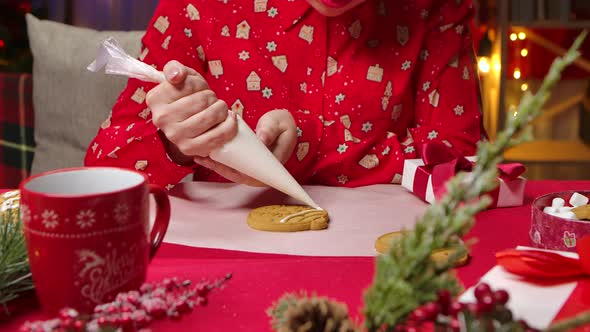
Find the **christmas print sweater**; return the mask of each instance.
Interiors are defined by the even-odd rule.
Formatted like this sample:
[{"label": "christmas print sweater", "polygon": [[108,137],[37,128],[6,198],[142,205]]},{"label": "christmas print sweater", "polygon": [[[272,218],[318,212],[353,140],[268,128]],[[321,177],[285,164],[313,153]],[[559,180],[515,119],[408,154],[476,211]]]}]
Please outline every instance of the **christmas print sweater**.
[{"label": "christmas print sweater", "polygon": [[[466,155],[474,154],[477,141],[483,136],[472,41],[468,29],[473,12],[472,0],[368,0],[356,8],[338,17],[327,17],[314,10],[305,0],[161,0],[143,39],[140,60],[161,70],[169,60],[177,60],[201,73],[213,91],[253,129],[263,113],[276,109],[288,109],[297,123],[298,140],[294,153],[285,166],[300,183],[350,187],[384,183],[400,183],[404,159],[419,157],[423,143],[440,141]],[[85,164],[91,166],[114,166],[136,169],[147,173],[151,182],[170,188],[191,173],[199,181],[225,181],[222,177],[199,166],[180,166],[169,158],[145,102],[145,95],[155,84],[130,79],[108,118],[101,126],[86,155]]]}]

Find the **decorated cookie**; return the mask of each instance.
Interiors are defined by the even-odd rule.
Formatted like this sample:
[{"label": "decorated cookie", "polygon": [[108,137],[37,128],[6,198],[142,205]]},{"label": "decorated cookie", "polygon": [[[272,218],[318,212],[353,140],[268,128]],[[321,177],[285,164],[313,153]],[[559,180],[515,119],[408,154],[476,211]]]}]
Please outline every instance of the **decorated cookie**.
[{"label": "decorated cookie", "polygon": [[394,238],[398,238],[402,236],[403,232],[392,232],[380,236],[376,241],[375,244],[375,248],[378,253],[383,254],[387,253],[389,251],[390,245]]},{"label": "decorated cookie", "polygon": [[18,211],[20,204],[20,192],[17,190],[11,190],[13,191],[8,191],[0,195],[0,215],[2,219],[10,219],[13,217],[17,216]]},{"label": "decorated cookie", "polygon": [[17,190],[11,190],[13,191],[8,191],[4,193],[0,194],[0,202],[1,210],[4,211],[14,208],[18,208],[20,201],[20,192]]},{"label": "decorated cookie", "polygon": [[264,231],[281,232],[291,232],[311,230],[319,230],[327,228],[329,219],[327,212],[324,210],[315,209],[307,206],[283,205],[271,205],[254,209],[248,214],[247,223],[251,228]]},{"label": "decorated cookie", "polygon": [[[375,248],[379,254],[383,254],[387,253],[394,238],[399,238],[405,233],[401,232],[392,232],[383,235],[378,238],[375,243]],[[440,249],[432,252],[431,257],[432,260],[438,263],[443,263],[447,261],[450,256],[455,252],[451,249]],[[465,254],[457,261],[456,266],[460,266],[465,264],[468,260],[469,256]]]}]

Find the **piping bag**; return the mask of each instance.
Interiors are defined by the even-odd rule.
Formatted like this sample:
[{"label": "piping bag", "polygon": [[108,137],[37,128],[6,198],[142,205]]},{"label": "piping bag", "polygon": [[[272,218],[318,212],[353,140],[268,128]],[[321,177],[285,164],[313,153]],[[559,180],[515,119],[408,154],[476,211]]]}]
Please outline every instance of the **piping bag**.
[{"label": "piping bag", "polygon": [[[222,147],[211,152],[209,157],[214,160],[262,182],[316,209],[321,209],[312,199],[265,145],[257,138],[255,134],[239,115],[237,115],[237,135]],[[97,57],[86,69],[96,73],[104,67],[107,74],[121,75],[153,83],[160,83],[166,80],[164,74],[151,66],[132,57],[126,53],[115,39],[111,37],[104,41],[100,46]]]}]

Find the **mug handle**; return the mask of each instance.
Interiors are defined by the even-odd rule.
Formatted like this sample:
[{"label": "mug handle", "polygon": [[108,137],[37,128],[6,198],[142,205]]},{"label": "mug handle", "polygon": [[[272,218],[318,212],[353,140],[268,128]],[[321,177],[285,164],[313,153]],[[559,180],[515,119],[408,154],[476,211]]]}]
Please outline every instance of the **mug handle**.
[{"label": "mug handle", "polygon": [[159,186],[151,184],[149,186],[149,192],[154,195],[156,206],[156,214],[154,224],[150,234],[150,243],[151,243],[149,260],[151,260],[155,255],[166,233],[169,223],[171,212],[169,199],[166,191]]}]

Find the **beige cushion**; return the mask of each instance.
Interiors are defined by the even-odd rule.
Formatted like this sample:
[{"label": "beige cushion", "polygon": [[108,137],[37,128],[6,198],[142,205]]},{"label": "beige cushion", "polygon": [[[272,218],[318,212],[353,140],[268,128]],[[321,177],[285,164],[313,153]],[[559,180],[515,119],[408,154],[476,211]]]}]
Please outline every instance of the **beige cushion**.
[{"label": "beige cushion", "polygon": [[115,37],[128,52],[135,56],[139,54],[141,39],[143,32],[139,31],[124,32],[120,31],[98,31],[70,26],[54,22],[40,20],[29,14],[26,18],[31,49],[34,57],[33,74],[33,100],[35,116],[35,133],[36,149],[32,167],[32,174],[59,168],[82,166],[86,150],[101,124],[107,117],[112,107],[127,81],[124,77],[93,73],[86,70],[87,65],[93,61],[101,41],[110,36]]}]

